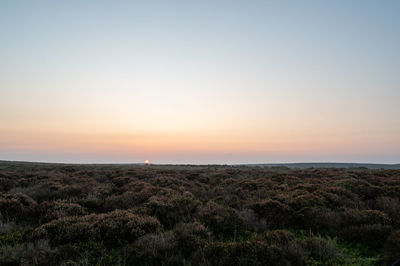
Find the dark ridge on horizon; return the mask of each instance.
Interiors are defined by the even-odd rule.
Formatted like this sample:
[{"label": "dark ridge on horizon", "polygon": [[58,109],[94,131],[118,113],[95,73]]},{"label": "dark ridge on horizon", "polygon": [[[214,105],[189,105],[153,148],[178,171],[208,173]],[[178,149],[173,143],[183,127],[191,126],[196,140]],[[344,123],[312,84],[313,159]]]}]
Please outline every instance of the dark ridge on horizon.
[{"label": "dark ridge on horizon", "polygon": [[274,163],[268,164],[270,163],[264,164],[248,164],[249,166],[270,167],[279,167],[298,168],[302,169],[311,168],[359,168],[361,167],[371,169],[400,169],[400,164],[389,164],[367,163],[337,163],[325,162],[321,162],[319,163]]},{"label": "dark ridge on horizon", "polygon": [[[294,169],[321,168],[356,168],[379,169],[400,169],[400,164],[390,164],[368,163],[349,163],[327,162],[309,162],[305,163],[265,163],[243,164],[187,164],[155,163],[151,163],[151,165],[156,166],[222,166],[226,166],[239,167],[243,166],[254,167],[286,167]],[[22,161],[16,161],[0,160],[0,164],[23,164],[46,165],[72,165],[103,166],[141,166],[146,164],[140,163],[135,162],[131,163],[75,163],[53,162],[44,162]]]}]

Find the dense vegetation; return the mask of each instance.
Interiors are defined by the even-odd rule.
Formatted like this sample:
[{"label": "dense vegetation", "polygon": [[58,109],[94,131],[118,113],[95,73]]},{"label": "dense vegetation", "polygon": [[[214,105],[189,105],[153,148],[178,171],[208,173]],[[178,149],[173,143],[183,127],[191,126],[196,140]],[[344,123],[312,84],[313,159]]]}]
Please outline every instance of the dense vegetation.
[{"label": "dense vegetation", "polygon": [[15,163],[1,162],[0,167],[0,265],[282,265],[389,265],[400,257],[400,170],[336,169],[303,169],[214,166],[190,166],[66,165]]}]

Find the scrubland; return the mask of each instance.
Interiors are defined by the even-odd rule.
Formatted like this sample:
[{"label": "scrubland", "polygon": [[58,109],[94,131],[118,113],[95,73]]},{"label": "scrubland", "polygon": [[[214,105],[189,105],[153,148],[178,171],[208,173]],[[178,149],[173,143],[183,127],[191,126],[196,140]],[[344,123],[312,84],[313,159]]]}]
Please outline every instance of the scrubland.
[{"label": "scrubland", "polygon": [[262,168],[255,167],[203,166],[74,165],[0,162],[0,265],[390,265],[400,257],[400,170],[336,169],[290,169],[282,167]]}]

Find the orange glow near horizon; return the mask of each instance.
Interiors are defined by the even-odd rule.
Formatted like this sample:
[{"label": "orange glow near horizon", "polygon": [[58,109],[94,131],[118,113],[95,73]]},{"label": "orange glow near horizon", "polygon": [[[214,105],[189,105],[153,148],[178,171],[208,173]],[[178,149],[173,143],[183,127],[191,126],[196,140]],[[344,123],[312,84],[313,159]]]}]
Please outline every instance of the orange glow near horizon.
[{"label": "orange glow near horizon", "polygon": [[163,158],[167,158],[172,155],[177,156],[188,156],[205,155],[224,157],[224,154],[242,154],[246,155],[252,154],[258,158],[289,155],[296,156],[311,156],[335,154],[350,154],[354,151],[361,152],[365,154],[376,154],[383,151],[395,152],[396,142],[387,142],[383,145],[381,139],[355,134],[349,134],[349,129],[341,131],[327,132],[321,129],[315,128],[311,130],[289,130],[276,128],[269,129],[255,129],[246,131],[236,130],[205,131],[199,132],[188,131],[184,132],[153,132],[131,133],[91,131],[75,132],[40,130],[2,130],[0,134],[0,144],[4,149],[9,150],[32,152],[44,151],[48,153],[63,151],[67,153],[86,153],[94,155],[101,155],[118,156],[126,159],[142,157],[155,158],[162,162]]}]

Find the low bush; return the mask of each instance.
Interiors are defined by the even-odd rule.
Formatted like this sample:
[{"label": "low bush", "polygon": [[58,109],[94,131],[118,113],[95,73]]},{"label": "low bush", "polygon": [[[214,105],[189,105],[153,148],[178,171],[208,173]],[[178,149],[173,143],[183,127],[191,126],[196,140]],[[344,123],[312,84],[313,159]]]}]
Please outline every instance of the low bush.
[{"label": "low bush", "polygon": [[9,220],[24,221],[28,221],[35,217],[35,215],[38,210],[38,204],[33,199],[26,195],[22,193],[8,194],[10,193],[0,193],[0,210],[1,214],[5,219]]},{"label": "low bush", "polygon": [[255,203],[251,207],[257,215],[265,220],[267,225],[270,229],[274,229],[285,228],[290,225],[293,224],[294,212],[289,206],[285,204],[275,200],[266,200]]},{"label": "low bush", "polygon": [[331,239],[325,239],[321,237],[312,237],[305,240],[305,248],[310,252],[310,256],[313,261],[318,261],[322,263],[332,263],[334,262],[339,263],[343,263],[344,257],[343,253],[341,251],[338,247],[336,243]]},{"label": "low bush", "polygon": [[145,210],[148,215],[154,216],[158,218],[162,225],[169,229],[171,229],[177,224],[181,222],[189,222],[193,221],[195,214],[200,203],[199,201],[186,197],[175,197],[171,198],[159,197],[155,196],[151,198],[144,204]]},{"label": "low bush", "polygon": [[205,247],[205,256],[210,265],[305,265],[305,262],[302,258],[302,254],[289,254],[287,250],[284,250],[274,245],[270,245],[264,241],[248,240],[249,241],[235,242],[217,242],[211,243]]},{"label": "low bush", "polygon": [[117,210],[112,212],[104,214],[94,214],[78,217],[68,217],[59,219],[45,224],[35,229],[32,233],[31,238],[35,239],[40,238],[50,239],[52,245],[64,244],[74,242],[102,241],[121,244],[135,241],[139,237],[148,233],[155,233],[160,227],[158,220],[153,217],[138,216],[127,211]]},{"label": "low bush", "polygon": [[128,261],[130,265],[179,265],[181,261],[180,262],[179,250],[177,249],[177,245],[176,240],[172,232],[166,232],[168,233],[152,234],[148,234],[137,239],[137,241],[129,247],[129,252]]},{"label": "low bush", "polygon": [[176,225],[173,231],[175,237],[176,243],[180,253],[186,258],[192,257],[192,253],[202,249],[202,248],[210,239],[211,234],[203,225],[198,222],[192,223],[181,223]]},{"label": "low bush", "polygon": [[204,205],[199,210],[198,216],[201,222],[205,224],[217,237],[221,238],[226,238],[235,237],[243,232],[246,228],[244,221],[240,215],[238,211],[230,207],[221,205],[211,201]]},{"label": "low bush", "polygon": [[56,200],[58,201],[48,202],[46,201],[41,203],[39,207],[41,211],[43,213],[42,217],[45,219],[43,221],[47,222],[53,220],[71,216],[80,216],[89,214],[89,211],[87,209],[76,203],[71,203],[64,201],[60,200]]},{"label": "low bush", "polygon": [[400,230],[397,230],[392,233],[385,244],[384,249],[383,262],[388,265],[392,265],[395,261],[400,259]]},{"label": "low bush", "polygon": [[148,167],[129,165],[61,165],[0,162],[0,265],[351,265],[372,265],[377,262],[388,266],[399,257],[400,203],[400,170],[339,169],[292,169],[281,167],[215,166],[189,166],[153,165]]}]

